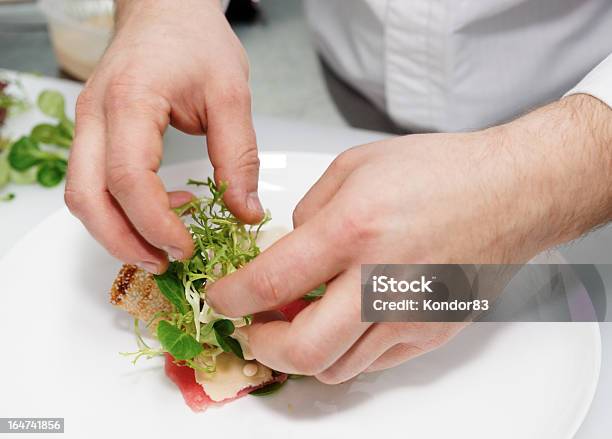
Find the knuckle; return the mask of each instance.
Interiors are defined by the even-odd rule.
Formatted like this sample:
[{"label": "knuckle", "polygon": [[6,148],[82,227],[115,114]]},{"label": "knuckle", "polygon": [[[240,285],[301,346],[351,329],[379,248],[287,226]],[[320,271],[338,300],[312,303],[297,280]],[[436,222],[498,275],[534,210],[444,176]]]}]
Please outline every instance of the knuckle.
[{"label": "knuckle", "polygon": [[405,338],[406,326],[400,323],[388,323],[381,327],[381,341],[382,343],[391,345],[401,341]]},{"label": "knuckle", "polygon": [[171,111],[170,106],[166,99],[159,93],[154,91],[148,87],[129,79],[124,79],[119,75],[110,80],[105,90],[104,101],[104,107],[107,113],[111,114],[123,111],[127,109],[151,115],[166,115]]},{"label": "knuckle", "polygon": [[305,208],[302,201],[300,201],[295,208],[292,214],[292,217],[293,225],[297,227],[298,226],[304,222],[305,218]]},{"label": "knuckle", "polygon": [[252,170],[258,170],[260,166],[260,161],[257,149],[249,147],[240,154],[237,159],[238,166],[238,170],[242,172]]},{"label": "knuckle", "polygon": [[250,107],[251,97],[250,92],[247,84],[240,81],[231,81],[223,80],[215,87],[211,98],[214,104],[225,107],[232,107],[249,105]]},{"label": "knuckle", "polygon": [[338,226],[337,234],[345,239],[348,244],[353,244],[362,245],[372,241],[380,232],[380,228],[378,223],[379,219],[374,212],[375,210],[367,200],[357,200],[350,206],[350,210],[343,215],[339,216]]},{"label": "knuckle", "polygon": [[432,323],[435,327],[433,331],[431,331],[429,337],[427,337],[422,345],[423,349],[427,351],[430,351],[440,347],[447,343],[451,339],[452,339],[457,332],[459,330],[460,326],[453,324],[442,324]]},{"label": "knuckle", "polygon": [[121,250],[121,244],[117,243],[113,241],[110,241],[106,243],[105,242],[104,246],[109,254],[114,258],[123,261],[127,263],[135,263],[138,261],[134,258],[130,258],[125,255]]},{"label": "knuckle", "polygon": [[132,89],[128,83],[115,79],[111,79],[105,91],[105,105],[108,111],[113,111],[122,107],[128,103],[134,101]]},{"label": "knuckle", "polygon": [[343,376],[335,369],[337,368],[332,367],[320,373],[316,376],[317,380],[325,384],[330,385],[335,385],[343,383],[345,380]]},{"label": "knuckle", "polygon": [[78,218],[83,218],[85,217],[87,202],[87,197],[82,193],[76,190],[71,189],[67,185],[64,194],[64,201],[69,210],[72,214]]},{"label": "knuckle", "polygon": [[122,164],[108,167],[107,174],[107,183],[109,191],[117,198],[120,198],[134,188],[138,183],[138,175],[136,171],[129,166]]},{"label": "knuckle", "polygon": [[325,356],[320,346],[317,346],[308,340],[300,339],[298,336],[287,353],[288,361],[297,373],[309,376],[313,376],[322,373],[325,369]]},{"label": "knuckle", "polygon": [[407,361],[408,359],[415,358],[429,351],[422,346],[410,343],[399,343],[392,348],[394,357],[402,362]]},{"label": "knuckle", "polygon": [[253,270],[251,274],[251,282],[250,284],[254,286],[254,293],[257,300],[265,307],[270,309],[283,305],[281,292],[279,288],[280,283],[275,276],[271,274],[266,270],[259,269],[257,270]]},{"label": "knuckle", "polygon": [[352,155],[350,150],[342,153],[335,158],[329,166],[329,172],[333,174],[336,173],[342,173],[346,172],[349,168],[350,163],[352,160]]},{"label": "knuckle", "polygon": [[90,89],[86,87],[79,95],[76,102],[75,111],[77,118],[79,117],[88,116],[93,114],[96,102],[96,99]]}]

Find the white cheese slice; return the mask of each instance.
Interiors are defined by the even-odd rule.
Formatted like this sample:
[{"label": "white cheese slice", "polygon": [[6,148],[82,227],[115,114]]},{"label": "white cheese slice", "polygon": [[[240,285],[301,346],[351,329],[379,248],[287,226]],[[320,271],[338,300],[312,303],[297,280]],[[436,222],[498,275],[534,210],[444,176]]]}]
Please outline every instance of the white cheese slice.
[{"label": "white cheese slice", "polygon": [[[196,380],[203,388],[205,392],[212,400],[217,402],[236,397],[241,390],[251,387],[259,386],[273,380],[272,370],[258,363],[248,362],[228,353],[221,353],[216,360],[216,369],[215,373],[211,374],[201,371],[196,371],[195,376]],[[246,364],[257,364],[257,372],[252,376],[246,376],[243,371]]]},{"label": "white cheese slice", "polygon": [[243,354],[244,360],[254,360],[255,358],[250,348],[248,336],[244,328],[236,328],[232,336],[234,339],[238,341],[241,347]]}]

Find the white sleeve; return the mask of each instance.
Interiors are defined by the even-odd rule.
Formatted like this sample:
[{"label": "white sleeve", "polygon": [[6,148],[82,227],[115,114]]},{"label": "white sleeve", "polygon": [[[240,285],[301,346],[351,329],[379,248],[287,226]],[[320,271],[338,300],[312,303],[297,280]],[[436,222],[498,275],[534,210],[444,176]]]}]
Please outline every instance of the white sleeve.
[{"label": "white sleeve", "polygon": [[577,86],[564,95],[567,96],[577,94],[587,94],[597,98],[612,108],[612,54],[611,54],[582,80]]}]

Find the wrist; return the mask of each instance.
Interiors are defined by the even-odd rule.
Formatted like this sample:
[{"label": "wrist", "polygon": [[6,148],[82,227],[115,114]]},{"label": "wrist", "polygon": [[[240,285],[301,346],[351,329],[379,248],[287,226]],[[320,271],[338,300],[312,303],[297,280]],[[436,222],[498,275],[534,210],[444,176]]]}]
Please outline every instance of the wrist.
[{"label": "wrist", "polygon": [[610,177],[612,168],[612,110],[597,99],[586,95],[576,95],[565,98],[531,113],[513,122],[492,130],[503,137],[505,146],[502,153],[511,155],[515,174],[514,183],[521,193],[516,193],[516,214],[522,217],[523,242],[532,248],[532,255],[551,247],[577,238],[588,231],[612,219],[612,182]]},{"label": "wrist", "polygon": [[181,7],[178,8],[175,1],[171,0],[115,0],[115,28],[119,29],[124,26],[130,16],[135,16],[139,17],[152,15],[155,17],[162,17],[165,15],[174,15],[181,10],[186,11],[192,11],[188,15],[198,10],[208,9],[223,13],[223,0],[181,0]]}]

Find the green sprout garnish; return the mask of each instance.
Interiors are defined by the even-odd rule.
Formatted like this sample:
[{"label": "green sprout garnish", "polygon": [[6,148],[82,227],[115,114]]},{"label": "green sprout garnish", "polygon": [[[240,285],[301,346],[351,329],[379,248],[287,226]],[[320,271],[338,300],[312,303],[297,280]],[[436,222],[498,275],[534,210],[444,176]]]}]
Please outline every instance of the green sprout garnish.
[{"label": "green sprout garnish", "polygon": [[195,199],[173,210],[184,219],[193,239],[195,251],[189,259],[171,262],[166,273],[154,276],[157,286],[172,305],[172,312],[157,314],[148,325],[158,321],[156,334],[161,346],[160,350],[155,350],[146,345],[137,333],[139,350],[128,355],[135,355],[135,360],[143,356],[150,357],[166,352],[189,367],[210,372],[215,371],[215,357],[226,351],[243,359],[242,347],[235,333],[235,329],[251,324],[252,316],[230,318],[216,312],[206,303],[206,289],[209,284],[237,270],[255,258],[261,252],[256,242],[261,227],[271,219],[268,212],[259,224],[252,226],[241,223],[225,206],[223,195],[228,185],[224,183],[218,186],[210,178],[206,181],[189,180],[187,184],[199,187],[207,187],[211,196]]},{"label": "green sprout garnish", "polygon": [[[19,184],[32,184],[37,183],[44,187],[55,187],[63,181],[67,170],[67,149],[71,147],[74,136],[74,122],[67,117],[65,110],[65,100],[61,93],[51,90],[45,90],[38,95],[37,106],[40,112],[51,118],[55,119],[56,123],[42,123],[34,126],[28,135],[22,137],[17,140],[0,138],[0,190],[10,183]],[[30,107],[26,99],[8,94],[3,90],[10,84],[7,80],[0,79],[0,116],[7,114],[11,115]],[[8,201],[16,196],[12,193],[0,195],[0,201]],[[11,84],[22,88],[19,81],[15,80]]]}]

